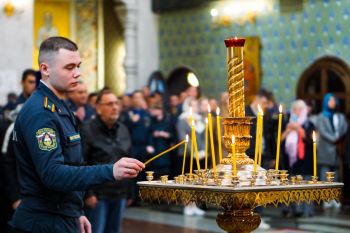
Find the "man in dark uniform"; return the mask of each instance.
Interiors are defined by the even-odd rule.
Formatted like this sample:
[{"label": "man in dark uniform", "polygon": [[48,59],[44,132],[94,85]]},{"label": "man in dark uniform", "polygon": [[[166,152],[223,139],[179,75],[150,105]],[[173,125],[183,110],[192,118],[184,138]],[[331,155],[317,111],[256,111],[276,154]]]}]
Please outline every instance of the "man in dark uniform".
[{"label": "man in dark uniform", "polygon": [[20,104],[23,104],[31,95],[35,90],[36,88],[36,73],[34,70],[30,69],[27,69],[23,72],[21,81],[22,87],[22,92],[18,97],[16,101],[16,106]]},{"label": "man in dark uniform", "polygon": [[41,44],[39,52],[39,65],[42,76],[41,82],[37,90],[26,102],[16,120],[13,136],[15,154],[18,165],[19,181],[21,189],[21,201],[10,223],[12,227],[21,232],[55,232],[60,233],[91,232],[91,225],[82,212],[84,190],[105,182],[127,178],[134,178],[144,168],[144,164],[134,159],[128,158],[123,158],[113,164],[93,166],[83,166],[83,157],[81,153],[81,140],[75,117],[65,104],[63,98],[66,92],[73,91],[78,85],[80,74],[79,68],[81,61],[77,46],[74,42],[62,37],[50,37]]}]

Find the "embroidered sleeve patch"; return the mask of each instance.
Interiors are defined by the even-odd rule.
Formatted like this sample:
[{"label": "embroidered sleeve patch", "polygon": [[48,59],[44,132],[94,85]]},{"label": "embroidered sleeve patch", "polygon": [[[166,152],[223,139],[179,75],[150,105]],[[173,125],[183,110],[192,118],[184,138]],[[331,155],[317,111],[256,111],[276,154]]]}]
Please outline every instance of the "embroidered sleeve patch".
[{"label": "embroidered sleeve patch", "polygon": [[36,136],[38,141],[38,145],[41,150],[50,151],[57,148],[57,144],[55,131],[53,129],[49,128],[41,128],[43,129],[39,129],[36,133]]}]

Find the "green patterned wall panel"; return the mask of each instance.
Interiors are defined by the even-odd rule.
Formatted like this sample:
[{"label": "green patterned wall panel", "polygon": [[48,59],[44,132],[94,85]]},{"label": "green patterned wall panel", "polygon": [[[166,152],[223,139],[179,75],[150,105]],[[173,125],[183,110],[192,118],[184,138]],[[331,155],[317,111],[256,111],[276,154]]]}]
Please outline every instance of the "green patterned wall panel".
[{"label": "green patterned wall panel", "polygon": [[236,36],[240,37],[259,36],[261,43],[261,65],[262,73],[261,86],[273,91],[278,101],[288,105],[294,100],[299,77],[306,68],[319,58],[325,56],[336,56],[348,63],[350,59],[349,47],[350,27],[350,0],[314,0],[304,1],[303,11],[288,13],[280,13],[279,2],[273,0],[273,10],[267,15],[257,17],[255,24],[247,24],[243,26],[237,26],[233,24],[227,28],[214,28],[211,22],[210,9],[218,2],[214,2],[206,7],[197,9],[177,11],[160,15],[159,23],[160,49],[160,68],[167,76],[174,68],[185,65],[192,68],[197,72],[205,95],[218,98],[220,92],[226,90],[226,68],[225,64],[226,52],[223,40],[228,37]]}]

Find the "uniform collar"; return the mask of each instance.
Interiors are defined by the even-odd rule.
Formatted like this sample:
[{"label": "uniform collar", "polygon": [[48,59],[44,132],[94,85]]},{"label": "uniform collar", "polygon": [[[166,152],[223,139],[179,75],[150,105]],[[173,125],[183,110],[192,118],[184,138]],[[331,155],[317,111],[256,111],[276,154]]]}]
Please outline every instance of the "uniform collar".
[{"label": "uniform collar", "polygon": [[64,101],[56,96],[52,90],[41,80],[39,86],[38,85],[38,90],[40,90],[43,94],[43,95],[48,97],[48,99],[56,105],[57,110],[59,114],[68,115],[70,115],[66,106],[64,103]]}]

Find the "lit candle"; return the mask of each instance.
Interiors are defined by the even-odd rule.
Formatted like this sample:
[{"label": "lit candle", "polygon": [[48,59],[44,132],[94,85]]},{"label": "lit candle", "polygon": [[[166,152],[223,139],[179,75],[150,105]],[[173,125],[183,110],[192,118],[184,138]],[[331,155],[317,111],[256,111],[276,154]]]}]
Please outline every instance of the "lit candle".
[{"label": "lit candle", "polygon": [[217,131],[218,141],[219,157],[219,163],[221,163],[222,159],[222,153],[221,136],[221,126],[220,122],[221,124],[220,115],[220,109],[218,106],[216,110],[217,118],[216,116],[217,124]]},{"label": "lit candle", "polygon": [[259,150],[259,145],[260,145],[259,141],[259,137],[260,133],[259,134],[260,128],[260,123],[261,119],[260,114],[261,114],[260,109],[260,105],[258,105],[258,109],[259,109],[258,111],[256,127],[256,133],[255,144],[255,148],[254,165],[254,170],[256,173],[257,169],[258,160]]},{"label": "lit candle", "polygon": [[193,141],[194,151],[196,154],[196,159],[197,169],[200,170],[201,168],[200,169],[199,156],[197,142],[196,138],[195,125],[193,120],[192,129],[192,135]]},{"label": "lit candle", "polygon": [[278,126],[277,144],[276,142],[277,145],[276,156],[276,161],[275,170],[278,170],[279,168],[279,164],[280,148],[280,141],[281,135],[282,119],[282,105],[280,105],[279,108]]},{"label": "lit candle", "polygon": [[237,176],[237,169],[236,158],[235,143],[235,137],[236,136],[232,135],[232,142],[231,146],[232,152],[231,157],[232,163],[233,175],[236,176]]},{"label": "lit candle", "polygon": [[192,120],[191,129],[191,148],[190,163],[190,175],[192,175],[193,167],[193,162],[194,146],[194,124]]},{"label": "lit candle", "polygon": [[216,174],[216,167],[215,152],[213,136],[212,118],[211,114],[211,110],[209,104],[208,107],[208,122],[209,126],[210,142],[212,158],[212,161],[214,174]]},{"label": "lit candle", "polygon": [[182,171],[182,175],[184,175],[185,165],[186,155],[187,151],[187,147],[189,139],[187,133],[186,135],[185,144],[183,158]]},{"label": "lit candle", "polygon": [[186,140],[184,140],[174,146],[162,152],[148,160],[143,164],[146,165],[153,161],[154,160],[167,153],[170,152],[170,151],[175,149],[185,143],[186,143]]},{"label": "lit candle", "polygon": [[189,109],[189,122],[188,122],[191,126],[193,119],[193,114],[192,105]]},{"label": "lit candle", "polygon": [[208,118],[206,118],[205,121],[206,125],[205,126],[205,168],[207,171],[208,167]]},{"label": "lit candle", "polygon": [[261,166],[262,156],[262,149],[263,133],[263,115],[264,115],[263,111],[260,106],[259,104],[258,107],[260,114],[260,121],[259,138],[259,159],[258,163],[260,167]]},{"label": "lit candle", "polygon": [[317,174],[317,159],[316,150],[317,152],[316,147],[316,135],[314,130],[313,132],[313,136],[312,134],[313,142],[313,176],[315,176],[316,178]]}]

